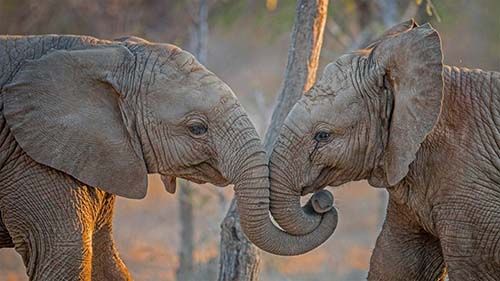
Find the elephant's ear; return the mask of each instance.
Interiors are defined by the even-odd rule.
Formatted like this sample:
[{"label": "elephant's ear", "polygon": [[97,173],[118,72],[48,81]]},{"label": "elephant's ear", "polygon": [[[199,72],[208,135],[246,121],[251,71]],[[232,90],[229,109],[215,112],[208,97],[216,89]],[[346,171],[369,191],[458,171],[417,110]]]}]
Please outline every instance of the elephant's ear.
[{"label": "elephant's ear", "polygon": [[380,36],[376,39],[369,43],[366,49],[370,49],[377,45],[382,41],[389,38],[397,35],[401,33],[409,31],[414,28],[418,27],[418,25],[414,19],[411,19],[404,22],[398,24],[392,27],[386,31]]},{"label": "elephant's ear", "polygon": [[133,126],[124,104],[124,97],[112,73],[123,71],[127,61],[133,61],[133,56],[126,47],[119,46],[110,46],[100,48],[72,51],[52,51],[40,59],[27,62],[4,89],[4,113],[8,124],[16,140],[24,151],[37,162],[67,173],[87,185],[100,188],[108,192],[129,198],[141,198],[145,196],[147,185],[147,172],[137,139],[133,134]]},{"label": "elephant's ear", "polygon": [[390,91],[393,95],[393,109],[390,118],[388,142],[385,151],[384,162],[387,180],[390,186],[395,185],[405,177],[409,170],[409,166],[415,159],[421,144],[437,122],[441,109],[443,86],[443,78],[442,73],[443,69],[441,43],[438,33],[428,23],[382,41],[373,51],[372,57],[383,67]]}]

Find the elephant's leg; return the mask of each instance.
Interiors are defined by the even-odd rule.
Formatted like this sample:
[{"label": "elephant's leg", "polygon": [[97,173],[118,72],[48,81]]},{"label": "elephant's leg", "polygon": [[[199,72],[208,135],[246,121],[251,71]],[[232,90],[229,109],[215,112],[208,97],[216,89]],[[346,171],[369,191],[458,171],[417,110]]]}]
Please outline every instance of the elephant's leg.
[{"label": "elephant's leg", "polygon": [[115,246],[112,236],[112,223],[115,195],[107,194],[97,221],[93,236],[92,280],[132,280],[127,268],[121,259]]},{"label": "elephant's leg", "polygon": [[49,239],[46,238],[50,230],[43,227],[26,232],[22,235],[17,235],[14,241],[16,251],[22,256],[28,276],[30,281],[39,280],[90,280],[91,272],[91,245],[88,232],[80,233],[71,233],[66,232],[62,236]]},{"label": "elephant's leg", "polygon": [[27,268],[27,273],[30,280],[90,280],[92,267],[92,238],[95,222],[105,193],[94,188],[84,186],[73,178],[65,174],[45,166],[36,163],[29,159],[18,159],[15,166],[3,178],[3,186],[0,190],[0,205],[3,221],[8,230],[17,251],[22,257]]},{"label": "elephant's leg", "polygon": [[0,214],[0,248],[10,248],[14,247],[14,245],[11,237],[3,223],[1,216],[1,211]]},{"label": "elephant's leg", "polygon": [[370,263],[370,269],[368,277],[370,281],[378,280],[389,281],[403,280],[436,281],[443,274],[444,266],[439,240],[426,232],[420,227],[410,215],[410,211],[403,206],[395,203],[390,200],[384,225],[378,238],[376,244]]},{"label": "elephant's leg", "polygon": [[[26,269],[29,280],[90,280],[92,251],[91,229],[80,224],[80,217],[74,213],[69,209],[65,212],[58,213],[42,209],[46,206],[41,206],[35,211],[27,210],[26,213],[17,213],[11,217],[15,219],[6,221],[11,232],[16,251],[22,256]],[[57,224],[52,220],[55,217],[61,221]]]}]

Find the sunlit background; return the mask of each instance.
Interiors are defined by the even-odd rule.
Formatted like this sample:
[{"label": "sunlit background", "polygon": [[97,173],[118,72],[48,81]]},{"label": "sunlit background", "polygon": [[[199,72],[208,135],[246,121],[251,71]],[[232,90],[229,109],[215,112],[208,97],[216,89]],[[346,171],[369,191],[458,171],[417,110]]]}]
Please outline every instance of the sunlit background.
[{"label": "sunlit background", "polygon": [[[275,98],[282,82],[296,1],[286,0],[209,0],[209,30],[207,66],[232,87],[263,136],[268,125]],[[83,34],[108,39],[126,35],[136,35],[152,41],[167,42],[187,48],[195,0],[0,0],[0,34]],[[339,226],[331,239],[317,250],[298,257],[280,257],[262,253],[261,280],[362,280],[366,278],[370,256],[384,216],[386,197],[384,191],[369,187],[365,182],[358,182],[331,189],[335,195],[339,216]],[[178,254],[181,244],[178,194],[172,195],[164,191],[158,176],[150,176],[148,196],[142,200],[117,199],[115,214],[114,237],[122,257],[136,280],[176,280],[176,270],[179,264]],[[500,71],[500,0],[433,0],[429,6],[426,0],[384,1],[394,6],[398,22],[413,17],[423,21],[430,21],[443,37],[444,61],[448,64]],[[368,38],[384,30],[384,12],[376,3],[383,1],[358,0],[330,1],[324,41],[320,62],[320,73],[324,65]],[[220,224],[232,197],[232,189],[195,184],[192,199],[194,210],[194,254],[195,270],[206,280],[215,280],[218,268],[219,236]],[[0,249],[0,280],[28,280],[20,257],[13,249]]]}]

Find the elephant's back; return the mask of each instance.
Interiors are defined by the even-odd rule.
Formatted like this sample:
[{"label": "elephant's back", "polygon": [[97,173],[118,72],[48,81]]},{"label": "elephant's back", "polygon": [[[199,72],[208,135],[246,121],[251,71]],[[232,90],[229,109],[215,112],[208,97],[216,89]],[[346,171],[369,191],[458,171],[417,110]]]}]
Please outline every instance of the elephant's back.
[{"label": "elephant's back", "polygon": [[46,35],[22,36],[0,35],[0,90],[6,85],[27,60],[35,60],[45,55],[53,49],[58,50],[74,50],[83,49],[95,46],[111,44],[117,42],[102,40],[88,36],[66,35]]}]

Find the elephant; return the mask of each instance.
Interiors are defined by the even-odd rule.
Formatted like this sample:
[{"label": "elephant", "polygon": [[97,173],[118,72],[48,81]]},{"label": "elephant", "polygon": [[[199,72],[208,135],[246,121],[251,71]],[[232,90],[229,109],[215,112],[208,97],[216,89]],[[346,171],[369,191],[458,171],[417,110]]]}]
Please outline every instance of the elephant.
[{"label": "elephant", "polygon": [[270,211],[283,230],[293,235],[302,235],[316,229],[323,215],[321,209],[314,213],[304,211],[300,205],[299,197],[329,186],[338,186],[351,181],[366,180],[373,187],[386,189],[389,196],[385,219],[370,260],[368,280],[439,280],[448,272],[449,280],[500,280],[500,72],[449,66],[444,65],[440,35],[430,24],[419,25],[412,19],[391,28],[364,49],[344,54],[325,67],[322,75],[294,106],[286,118],[273,148],[269,163],[270,175]]},{"label": "elephant", "polygon": [[[175,192],[175,178],[179,177],[198,183],[208,182],[219,186],[234,185],[243,230],[256,245],[276,254],[291,255],[307,251],[326,240],[333,231],[333,214],[326,219],[319,229],[327,234],[320,238],[317,234],[291,235],[274,226],[269,215],[269,174],[268,161],[255,128],[231,89],[190,54],[173,45],[149,42],[137,37],[103,40],[87,36],[57,35],[9,36],[0,36],[0,248],[13,247],[22,257],[30,280],[130,280],[130,275],[118,253],[112,239],[112,220],[115,196],[137,199],[144,198],[147,190],[147,174],[161,174],[168,191]],[[299,245],[290,249],[289,244]]]}]

